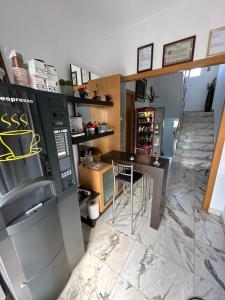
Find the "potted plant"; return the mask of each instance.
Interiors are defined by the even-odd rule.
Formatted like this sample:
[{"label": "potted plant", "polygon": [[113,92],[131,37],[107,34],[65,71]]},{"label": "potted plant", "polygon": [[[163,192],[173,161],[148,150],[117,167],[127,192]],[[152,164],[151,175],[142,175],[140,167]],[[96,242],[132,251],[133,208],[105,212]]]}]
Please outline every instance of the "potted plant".
[{"label": "potted plant", "polygon": [[78,93],[79,91],[80,98],[84,100],[88,94],[86,88],[86,86],[79,86],[78,89]]},{"label": "potted plant", "polygon": [[60,79],[59,82],[60,87],[61,91],[61,93],[66,95],[73,96],[74,90],[73,92],[73,87],[72,82],[68,80]]},{"label": "potted plant", "polygon": [[152,86],[150,86],[149,90],[149,94],[146,93],[146,95],[147,96],[144,98],[148,100],[150,105],[154,104],[156,98],[157,99],[159,98],[155,93],[154,87]]}]

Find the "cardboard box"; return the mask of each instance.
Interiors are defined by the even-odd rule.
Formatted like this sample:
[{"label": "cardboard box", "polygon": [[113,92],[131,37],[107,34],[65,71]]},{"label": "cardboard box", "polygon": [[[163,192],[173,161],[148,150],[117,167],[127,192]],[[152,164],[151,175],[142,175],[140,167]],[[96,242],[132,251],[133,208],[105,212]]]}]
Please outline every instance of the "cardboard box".
[{"label": "cardboard box", "polygon": [[60,91],[60,89],[58,85],[58,81],[56,69],[54,66],[46,64],[47,76],[47,83],[48,89],[50,92],[54,92],[59,93]]},{"label": "cardboard box", "polygon": [[51,81],[47,79],[46,82],[49,93],[50,92],[60,93],[60,89],[57,81]]},{"label": "cardboard box", "polygon": [[29,76],[30,87],[34,88],[35,89],[44,91],[48,91],[46,79],[42,78],[38,76]]},{"label": "cardboard box", "polygon": [[28,61],[27,66],[28,64],[28,71],[30,76],[38,76],[42,78],[47,79],[47,74],[46,65],[43,61],[35,59],[31,59],[33,60]]},{"label": "cardboard box", "polygon": [[47,73],[47,77],[48,81],[53,82],[59,83],[58,82],[58,80],[57,76]]},{"label": "cardboard box", "polygon": [[12,70],[13,68],[14,83],[20,85],[29,87],[30,86],[28,77],[28,73],[26,69],[18,67],[13,67]]},{"label": "cardboard box", "polygon": [[47,74],[52,75],[57,77],[57,72],[55,67],[51,65],[46,64],[46,66],[45,64],[46,68]]},{"label": "cardboard box", "polygon": [[47,87],[49,92],[58,93],[60,93],[60,89],[57,87],[53,87],[49,86]]}]

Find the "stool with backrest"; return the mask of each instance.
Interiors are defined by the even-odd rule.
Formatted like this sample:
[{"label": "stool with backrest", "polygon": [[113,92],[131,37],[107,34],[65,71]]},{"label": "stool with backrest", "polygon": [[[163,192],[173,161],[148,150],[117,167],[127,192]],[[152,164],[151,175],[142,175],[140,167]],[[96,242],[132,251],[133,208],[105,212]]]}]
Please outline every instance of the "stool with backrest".
[{"label": "stool with backrest", "polygon": [[[123,185],[123,189],[124,197],[128,202],[127,198],[128,194],[128,189],[130,190],[131,212],[131,234],[135,233],[134,232],[134,222],[136,218],[142,210],[142,215],[143,215],[145,208],[144,186],[144,179],[143,174],[134,171],[133,169],[133,165],[125,165],[117,163],[116,164],[113,160],[112,162],[113,170],[113,183],[114,187],[113,196],[113,203],[112,207],[113,215],[113,223],[115,220],[115,212],[118,206],[120,205],[121,201],[120,202],[117,206],[115,205],[116,189],[116,181],[120,181]],[[136,214],[134,218],[134,214],[133,191],[133,186],[140,180],[141,180],[142,190],[142,205],[140,209]]]}]

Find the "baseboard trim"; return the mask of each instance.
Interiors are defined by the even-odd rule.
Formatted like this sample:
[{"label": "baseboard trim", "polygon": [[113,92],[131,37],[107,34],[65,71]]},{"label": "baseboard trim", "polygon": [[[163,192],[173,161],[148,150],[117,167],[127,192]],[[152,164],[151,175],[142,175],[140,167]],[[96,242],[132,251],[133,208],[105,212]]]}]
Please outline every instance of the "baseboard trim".
[{"label": "baseboard trim", "polygon": [[222,217],[222,223],[224,231],[224,235],[225,233],[225,221],[223,217],[224,216],[220,216]]},{"label": "baseboard trim", "polygon": [[208,213],[210,213],[218,216],[222,218],[221,213],[221,211],[216,209],[210,208],[209,207]]},{"label": "baseboard trim", "polygon": [[209,208],[208,213],[216,215],[220,217],[221,219],[222,224],[224,232],[225,235],[225,220],[224,219],[221,211],[215,209]]}]

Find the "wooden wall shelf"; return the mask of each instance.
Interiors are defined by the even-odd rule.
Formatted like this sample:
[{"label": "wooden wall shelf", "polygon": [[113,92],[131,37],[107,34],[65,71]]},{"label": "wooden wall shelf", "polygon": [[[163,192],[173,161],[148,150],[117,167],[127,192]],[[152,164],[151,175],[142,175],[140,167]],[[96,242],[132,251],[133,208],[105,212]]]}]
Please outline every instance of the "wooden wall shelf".
[{"label": "wooden wall shelf", "polygon": [[86,105],[103,106],[111,106],[109,107],[113,106],[113,102],[108,102],[99,100],[87,99],[84,100],[78,97],[70,96],[64,96],[66,97],[68,101],[72,101],[72,102],[77,104],[80,105]]},{"label": "wooden wall shelf", "polygon": [[106,132],[97,134],[83,135],[85,136],[72,137],[72,144],[77,144],[85,142],[92,140],[93,140],[107,136],[115,134],[114,133],[114,131],[109,131],[111,132]]}]

